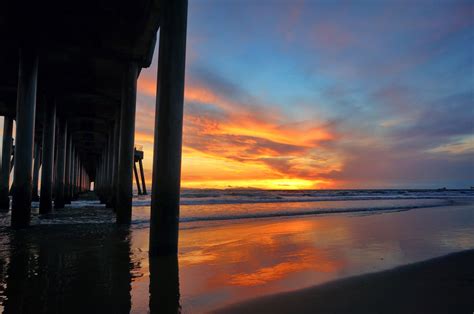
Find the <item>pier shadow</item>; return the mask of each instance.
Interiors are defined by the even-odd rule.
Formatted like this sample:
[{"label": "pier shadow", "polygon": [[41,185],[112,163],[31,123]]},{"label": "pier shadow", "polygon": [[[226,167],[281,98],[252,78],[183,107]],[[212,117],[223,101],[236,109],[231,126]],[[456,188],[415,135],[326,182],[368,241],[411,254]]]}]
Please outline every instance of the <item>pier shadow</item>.
[{"label": "pier shadow", "polygon": [[4,313],[112,313],[129,313],[131,308],[131,273],[133,266],[131,262],[130,237],[128,229],[121,229],[113,225],[96,224],[92,225],[43,226],[7,233],[9,243],[4,245],[0,253],[2,269],[0,277],[0,299],[3,303]]}]

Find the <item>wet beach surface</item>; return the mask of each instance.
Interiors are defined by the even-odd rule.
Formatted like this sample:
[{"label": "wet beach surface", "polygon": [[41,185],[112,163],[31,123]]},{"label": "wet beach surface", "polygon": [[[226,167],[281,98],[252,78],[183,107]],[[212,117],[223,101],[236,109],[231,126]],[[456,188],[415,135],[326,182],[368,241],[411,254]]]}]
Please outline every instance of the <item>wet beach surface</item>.
[{"label": "wet beach surface", "polygon": [[474,308],[474,254],[474,250],[468,250],[380,272],[356,276],[305,289],[263,297],[220,309],[217,313],[233,314],[242,313],[270,313],[274,314],[295,313],[359,313],[363,314],[372,313],[414,313],[471,313]]},{"label": "wet beach surface", "polygon": [[[148,247],[149,228],[144,220],[150,209],[145,206],[134,207],[134,222],[130,228],[115,226],[113,212],[92,202],[73,204],[74,209],[69,208],[40,219],[35,216],[36,224],[29,229],[14,231],[4,225],[0,230],[0,307],[7,313],[76,313],[99,312],[122,313],[170,312],[201,313],[257,297],[304,288],[355,275],[387,269],[455,252],[474,248],[474,208],[471,202],[462,201],[450,206],[441,206],[400,211],[365,212],[233,220],[227,221],[187,222],[181,224],[179,256],[148,260]],[[8,222],[8,213],[0,215],[0,221]]]}]

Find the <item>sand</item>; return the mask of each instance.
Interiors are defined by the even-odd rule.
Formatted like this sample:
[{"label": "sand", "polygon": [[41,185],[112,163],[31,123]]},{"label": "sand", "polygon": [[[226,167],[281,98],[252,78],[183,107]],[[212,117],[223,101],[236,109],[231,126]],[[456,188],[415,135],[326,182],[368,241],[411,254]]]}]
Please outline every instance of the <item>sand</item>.
[{"label": "sand", "polygon": [[287,293],[282,293],[259,298],[220,309],[214,313],[362,313],[474,313],[474,250],[470,250],[396,268],[390,270],[348,278],[305,289]]}]

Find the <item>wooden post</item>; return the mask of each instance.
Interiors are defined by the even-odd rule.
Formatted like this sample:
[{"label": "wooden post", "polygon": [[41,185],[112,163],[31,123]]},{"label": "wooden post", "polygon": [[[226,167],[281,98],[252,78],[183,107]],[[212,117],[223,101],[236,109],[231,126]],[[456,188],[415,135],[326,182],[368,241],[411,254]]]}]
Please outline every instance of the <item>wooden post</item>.
[{"label": "wooden post", "polygon": [[119,152],[119,148],[120,128],[120,115],[121,111],[119,106],[116,111],[116,116],[114,126],[114,148],[113,169],[114,167],[112,182],[112,189],[111,193],[112,201],[112,206],[115,212],[116,209],[117,197],[118,168],[119,156],[118,157]]},{"label": "wooden post", "polygon": [[38,184],[39,175],[39,171],[41,164],[41,152],[40,145],[39,141],[35,141],[34,152],[34,159],[33,176],[33,180],[32,185],[33,183],[32,194],[32,200],[36,202],[39,201]]},{"label": "wooden post", "polygon": [[52,209],[52,202],[54,159],[55,136],[56,114],[56,105],[54,101],[51,101],[46,104],[46,108],[44,113],[42,155],[41,191],[40,196],[40,206],[39,210],[40,214],[49,213]]},{"label": "wooden post", "polygon": [[134,142],[135,122],[136,100],[136,93],[138,68],[136,63],[132,62],[125,66],[123,83],[121,112],[120,125],[120,135],[118,176],[117,187],[117,201],[116,205],[117,217],[117,223],[122,224],[131,224],[132,196],[132,186],[133,188],[132,170],[134,159]]},{"label": "wooden post", "polygon": [[133,166],[135,179],[138,193],[138,195],[142,195],[142,193],[140,185],[140,181],[138,175],[137,167],[135,162],[133,162]]},{"label": "wooden post", "polygon": [[67,147],[66,156],[66,162],[65,183],[65,188],[64,186],[65,194],[65,203],[70,205],[71,201],[70,185],[72,170],[72,141],[72,137],[70,133],[68,135]]},{"label": "wooden post", "polygon": [[4,211],[8,211],[10,203],[9,194],[10,165],[10,161],[12,149],[12,142],[13,118],[5,116],[4,119],[3,140],[2,147],[2,161],[0,177],[0,210]]},{"label": "wooden post", "polygon": [[145,180],[144,172],[143,168],[142,159],[139,159],[139,165],[141,177],[143,189],[142,190],[143,195],[147,195],[146,185]]},{"label": "wooden post", "polygon": [[12,208],[11,225],[15,228],[20,228],[28,226],[30,222],[32,191],[32,169],[36,102],[37,79],[38,69],[38,55],[31,49],[21,49],[19,59],[19,70],[16,120],[17,124],[16,133],[15,158],[16,158],[14,170]]},{"label": "wooden post", "polygon": [[179,209],[182,142],[183,103],[184,97],[185,64],[186,44],[187,12],[187,0],[177,0],[173,1],[163,1],[161,9],[160,40],[159,47],[158,82],[155,122],[153,172],[152,184],[149,255],[176,255],[178,248]]},{"label": "wooden post", "polygon": [[58,143],[57,141],[58,150],[56,176],[56,189],[55,208],[59,209],[64,208],[65,202],[65,181],[66,159],[67,133],[67,124],[66,120],[58,120],[59,125],[58,132]]}]

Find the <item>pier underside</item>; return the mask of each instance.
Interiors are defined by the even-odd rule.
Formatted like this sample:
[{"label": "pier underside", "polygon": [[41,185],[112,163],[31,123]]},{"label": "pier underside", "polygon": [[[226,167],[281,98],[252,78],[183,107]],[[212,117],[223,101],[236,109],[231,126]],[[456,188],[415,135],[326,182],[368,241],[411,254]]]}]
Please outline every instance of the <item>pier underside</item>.
[{"label": "pier underside", "polygon": [[[131,220],[131,202],[135,159],[134,140],[137,79],[142,68],[150,66],[156,44],[160,46],[159,90],[156,105],[161,116],[155,126],[164,143],[155,143],[154,184],[161,190],[152,189],[153,197],[160,195],[166,208],[153,207],[160,217],[176,225],[178,214],[181,148],[181,139],[186,31],[187,1],[150,0],[124,1],[111,0],[97,1],[88,0],[77,2],[42,1],[8,2],[0,5],[0,34],[2,41],[0,52],[0,115],[5,116],[3,146],[2,171],[0,178],[0,210],[12,210],[12,227],[20,228],[29,226],[32,200],[40,200],[40,211],[45,214],[55,208],[62,208],[80,193],[88,190],[92,181],[99,199],[116,210],[118,223],[128,224]],[[12,150],[14,160],[11,206],[8,199],[9,187],[10,155],[7,150]],[[16,135],[12,146],[12,121],[16,123]],[[180,122],[170,129],[166,124],[172,119]],[[160,30],[160,42],[157,43],[157,31]],[[176,238],[173,231],[170,239]]]}]

